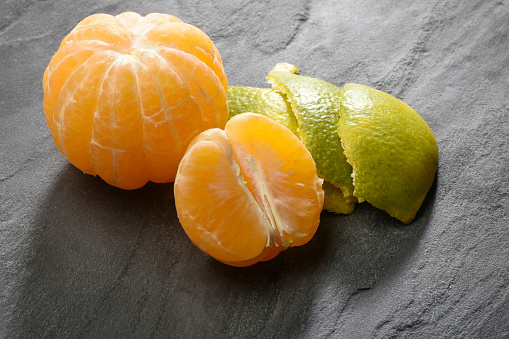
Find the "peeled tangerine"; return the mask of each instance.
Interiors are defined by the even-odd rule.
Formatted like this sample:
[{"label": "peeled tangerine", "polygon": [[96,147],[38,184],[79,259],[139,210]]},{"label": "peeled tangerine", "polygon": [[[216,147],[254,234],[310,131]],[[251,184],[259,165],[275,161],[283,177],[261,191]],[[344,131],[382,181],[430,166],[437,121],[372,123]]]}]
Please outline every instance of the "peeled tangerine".
[{"label": "peeled tangerine", "polygon": [[71,163],[86,173],[99,176],[111,185],[126,189],[134,189],[143,186],[147,181],[170,182],[174,180],[178,165],[190,141],[202,131],[216,127],[223,128],[228,118],[226,99],[228,85],[219,53],[209,37],[199,29],[170,15],[153,13],[143,17],[131,11],[116,16],[97,14],[85,18],[66,36],[45,71],[43,80],[45,117],[56,145]]},{"label": "peeled tangerine", "polygon": [[246,113],[234,117],[227,123],[224,130],[215,128],[202,133],[192,141],[180,164],[174,186],[176,207],[181,224],[193,243],[209,255],[224,263],[235,266],[246,266],[271,259],[286,248],[305,244],[312,238],[317,229],[324,199],[322,180],[318,178],[315,164],[310,154],[296,136],[286,127],[262,115],[251,113]]}]

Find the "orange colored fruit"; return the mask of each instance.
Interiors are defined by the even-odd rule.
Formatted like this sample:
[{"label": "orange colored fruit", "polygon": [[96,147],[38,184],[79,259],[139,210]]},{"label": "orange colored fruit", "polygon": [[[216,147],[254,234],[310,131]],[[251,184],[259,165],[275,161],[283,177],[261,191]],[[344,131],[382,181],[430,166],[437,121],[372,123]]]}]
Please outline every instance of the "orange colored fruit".
[{"label": "orange colored fruit", "polygon": [[134,189],[143,186],[147,181],[160,182],[170,182],[174,180],[178,165],[190,141],[202,131],[216,127],[223,128],[228,118],[226,99],[228,85],[219,53],[210,39],[204,32],[170,15],[153,13],[143,17],[131,11],[116,16],[96,14],[84,19],[66,36],[45,71],[43,80],[45,117],[56,145],[71,163],[86,173],[99,176],[111,185],[126,189]]},{"label": "orange colored fruit", "polygon": [[180,222],[193,243],[209,255],[224,263],[235,266],[245,266],[271,259],[287,247],[306,244],[313,236],[317,229],[324,200],[322,181],[317,175],[316,166],[310,154],[296,136],[286,127],[262,115],[245,112],[230,119],[224,129],[211,129],[199,135],[192,141],[179,166],[174,187],[176,208]]}]

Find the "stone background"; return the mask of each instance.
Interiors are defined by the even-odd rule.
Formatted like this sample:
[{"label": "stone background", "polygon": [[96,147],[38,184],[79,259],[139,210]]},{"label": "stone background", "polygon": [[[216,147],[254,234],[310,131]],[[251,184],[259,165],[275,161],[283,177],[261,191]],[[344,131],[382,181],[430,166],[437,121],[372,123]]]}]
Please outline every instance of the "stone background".
[{"label": "stone background", "polygon": [[[371,0],[325,1],[220,1],[1,0],[0,9],[0,338],[92,338],[115,337],[195,338],[256,337],[287,338],[377,338],[400,337],[431,338],[509,338],[509,95],[509,1],[474,0],[416,1]],[[242,269],[229,267],[213,260],[193,246],[180,227],[174,206],[172,185],[149,184],[137,191],[121,191],[75,169],[57,150],[44,119],[42,80],[44,70],[63,37],[84,17],[97,12],[116,14],[126,11],[170,13],[202,29],[213,39],[221,53],[230,84],[266,87],[265,75],[279,60],[298,65],[302,74],[321,78],[340,86],[347,82],[358,82],[381,89],[407,102],[428,122],[438,140],[440,156],[437,178],[415,221],[407,226],[364,203],[351,215],[339,216],[323,212],[320,229],[310,244],[284,252],[274,260]]]}]

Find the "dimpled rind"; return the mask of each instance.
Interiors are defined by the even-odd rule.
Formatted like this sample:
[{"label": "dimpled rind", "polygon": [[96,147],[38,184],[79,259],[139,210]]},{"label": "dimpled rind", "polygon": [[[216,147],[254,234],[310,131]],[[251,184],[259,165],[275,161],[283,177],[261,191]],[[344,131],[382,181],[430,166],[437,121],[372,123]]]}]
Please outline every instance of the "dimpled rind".
[{"label": "dimpled rind", "polygon": [[293,74],[298,71],[295,66],[285,63],[279,63],[273,70],[269,72],[268,81],[272,84],[274,89],[286,95],[291,104],[298,123],[301,140],[312,155],[316,163],[320,176],[335,186],[340,188],[348,202],[356,202],[353,195],[352,168],[345,156],[341,144],[341,140],[337,132],[337,128],[339,117],[339,103],[342,91],[339,87],[319,79]]},{"label": "dimpled rind", "polygon": [[297,136],[299,136],[297,129],[297,121],[292,111],[290,103],[285,99],[284,95],[281,94],[268,88],[260,88],[237,86],[230,86],[228,90],[228,96],[229,118],[239,114],[249,112],[261,114],[270,118],[273,120],[282,124],[288,128]]},{"label": "dimpled rind", "polygon": [[354,185],[355,185],[354,195],[361,201],[365,200],[405,223],[410,223],[414,218],[433,182],[438,164],[438,146],[432,131],[426,123],[410,106],[388,94],[367,86],[349,83],[344,86],[340,108],[340,117],[338,127],[338,133],[342,140],[346,156],[353,168]]},{"label": "dimpled rind", "polygon": [[[228,101],[230,118],[242,113],[251,112],[261,114],[270,118],[273,120],[282,124],[291,130],[296,136],[300,138],[300,134],[298,131],[298,124],[290,103],[286,99],[285,95],[272,89],[247,87],[230,86],[228,92]],[[347,202],[340,188],[324,181],[325,200],[324,209],[330,212],[337,213],[349,214],[353,212],[355,204]],[[291,70],[294,68],[287,68],[286,69]]]}]

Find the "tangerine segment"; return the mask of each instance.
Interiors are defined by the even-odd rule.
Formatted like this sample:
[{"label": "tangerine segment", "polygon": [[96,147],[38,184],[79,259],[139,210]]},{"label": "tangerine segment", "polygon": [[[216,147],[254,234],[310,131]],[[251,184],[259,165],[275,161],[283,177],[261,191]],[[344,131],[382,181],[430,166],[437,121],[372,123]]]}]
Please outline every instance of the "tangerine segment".
[{"label": "tangerine segment", "polygon": [[271,245],[271,239],[265,230],[270,229],[269,222],[245,185],[239,168],[233,156],[230,142],[222,129],[211,129],[199,135],[188,149],[179,166],[174,186],[175,202],[180,222],[193,243],[206,253],[222,262],[239,265],[258,257]]},{"label": "tangerine segment", "polygon": [[218,260],[233,266],[245,266],[274,258],[281,250],[308,242],[316,232],[323,204],[322,180],[318,178],[312,157],[295,135],[287,128],[263,116],[251,112],[233,117],[226,125],[225,130],[212,129],[202,133],[192,141],[179,166],[175,182],[175,202],[181,224],[192,241],[202,250]]},{"label": "tangerine segment", "polygon": [[227,80],[223,67],[221,59],[219,54],[211,39],[202,31],[196,27],[188,24],[167,21],[155,26],[146,32],[145,39],[149,42],[156,43],[158,46],[184,52],[202,62],[215,73],[225,89],[228,87]]},{"label": "tangerine segment", "polygon": [[127,49],[131,46],[131,36],[125,25],[117,18],[108,14],[98,13],[99,14],[94,14],[82,20],[62,41],[60,47],[61,48],[67,44],[77,41],[101,41],[108,44],[113,48],[118,50]]},{"label": "tangerine segment", "polygon": [[89,65],[86,69],[82,67],[75,70],[62,87],[57,100],[53,104],[52,114],[46,116],[52,127],[52,135],[55,143],[62,153],[66,155],[71,162],[76,166],[86,171],[93,171],[88,153],[88,149],[92,135],[93,115],[86,112],[97,110],[97,96],[99,95],[102,79],[100,75],[108,69],[113,60],[112,56],[100,53],[90,57]]},{"label": "tangerine segment", "polygon": [[96,14],[84,19],[65,38],[43,74],[45,116],[56,145],[69,161],[85,173],[96,174],[112,185],[126,189],[134,189],[142,186],[148,181],[169,182],[174,180],[178,165],[190,141],[203,130],[216,127],[223,128],[228,118],[228,109],[226,101],[227,82],[219,54],[209,37],[199,29],[183,22],[171,15],[153,13],[144,17],[132,12],[126,12],[115,17],[107,14]]}]

